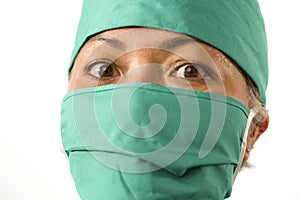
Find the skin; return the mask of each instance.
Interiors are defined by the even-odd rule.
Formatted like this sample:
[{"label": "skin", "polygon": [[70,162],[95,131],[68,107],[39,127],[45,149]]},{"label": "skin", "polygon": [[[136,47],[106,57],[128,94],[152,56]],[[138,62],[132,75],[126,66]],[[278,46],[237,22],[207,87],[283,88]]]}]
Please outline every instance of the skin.
[{"label": "skin", "polygon": [[[149,82],[168,86],[222,94],[237,99],[245,105],[249,107],[249,102],[248,91],[245,79],[240,69],[220,51],[213,47],[183,34],[157,29],[131,27],[133,28],[122,28],[106,31],[91,38],[86,42],[80,51],[75,61],[72,69],[68,88],[68,92],[76,89],[111,84],[116,84],[132,82]],[[260,124],[258,129],[249,135],[248,140],[248,144],[252,147],[261,134],[268,128],[268,118],[265,122]],[[246,152],[244,159],[248,159],[250,152]]]}]

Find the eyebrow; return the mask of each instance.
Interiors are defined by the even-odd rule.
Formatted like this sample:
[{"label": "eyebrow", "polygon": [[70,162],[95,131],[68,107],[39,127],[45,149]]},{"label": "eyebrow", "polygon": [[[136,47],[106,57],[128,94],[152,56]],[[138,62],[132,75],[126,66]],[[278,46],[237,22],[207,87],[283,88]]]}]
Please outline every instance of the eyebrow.
[{"label": "eyebrow", "polygon": [[[195,43],[196,41],[195,39],[188,37],[176,37],[178,38],[174,38],[163,41],[163,42],[159,47],[159,48],[167,50],[170,50],[175,48],[181,46],[191,43]],[[123,42],[117,39],[113,38],[100,37],[95,40],[109,45],[115,48],[121,49],[122,48],[125,46]]]},{"label": "eyebrow", "polygon": [[167,50],[173,49],[177,47],[185,45],[190,43],[194,43],[196,42],[193,38],[185,37],[176,37],[178,38],[174,38],[164,41],[163,43],[160,47],[160,48]]},{"label": "eyebrow", "polygon": [[100,38],[96,38],[96,42],[97,41],[108,44],[109,45],[115,48],[117,48],[122,49],[120,48],[124,47],[124,43],[121,41],[113,38],[99,37]]}]

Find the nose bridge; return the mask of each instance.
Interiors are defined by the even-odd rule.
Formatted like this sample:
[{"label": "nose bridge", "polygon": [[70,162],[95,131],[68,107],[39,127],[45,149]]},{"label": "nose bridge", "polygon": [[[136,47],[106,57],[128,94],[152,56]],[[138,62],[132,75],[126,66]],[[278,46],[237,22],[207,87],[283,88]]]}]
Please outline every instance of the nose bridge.
[{"label": "nose bridge", "polygon": [[166,52],[158,49],[147,48],[149,49],[141,49],[127,53],[127,54],[123,55],[123,59],[121,60],[122,64],[125,64],[126,71],[122,78],[121,82],[125,83],[128,82],[146,82],[160,84],[165,85],[165,80],[166,66],[163,65],[166,60]]}]

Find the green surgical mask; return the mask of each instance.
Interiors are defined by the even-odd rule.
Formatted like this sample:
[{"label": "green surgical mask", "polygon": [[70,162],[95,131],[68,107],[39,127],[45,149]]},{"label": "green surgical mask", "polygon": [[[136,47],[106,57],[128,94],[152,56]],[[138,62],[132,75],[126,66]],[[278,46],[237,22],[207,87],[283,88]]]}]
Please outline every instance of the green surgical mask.
[{"label": "green surgical mask", "polygon": [[109,85],[91,88],[79,89],[69,93],[65,96],[62,106],[62,119],[61,126],[63,146],[69,158],[72,175],[78,192],[81,198],[85,200],[110,199],[110,200],[129,199],[147,200],[152,199],[211,199],[215,200],[227,198],[231,193],[234,172],[236,171],[243,156],[243,140],[245,143],[247,125],[251,121],[248,108],[243,104],[235,99],[218,94],[168,87],[155,84],[141,83],[128,83],[116,85]]}]

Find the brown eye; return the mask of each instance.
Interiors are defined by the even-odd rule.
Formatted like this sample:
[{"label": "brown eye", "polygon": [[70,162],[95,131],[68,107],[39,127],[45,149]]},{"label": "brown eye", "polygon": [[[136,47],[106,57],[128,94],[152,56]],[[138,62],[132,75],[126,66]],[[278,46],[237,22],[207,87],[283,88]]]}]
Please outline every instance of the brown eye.
[{"label": "brown eye", "polygon": [[194,66],[190,65],[186,66],[183,68],[183,73],[185,78],[194,78],[199,76],[199,72]]},{"label": "brown eye", "polygon": [[189,63],[182,65],[175,70],[172,75],[180,78],[195,79],[202,79],[207,77],[208,75],[208,74],[204,68],[196,64],[192,64]]},{"label": "brown eye", "polygon": [[89,69],[88,74],[94,77],[99,79],[104,78],[113,78],[120,75],[120,74],[116,68],[113,63],[101,62],[97,62],[88,67]]}]

